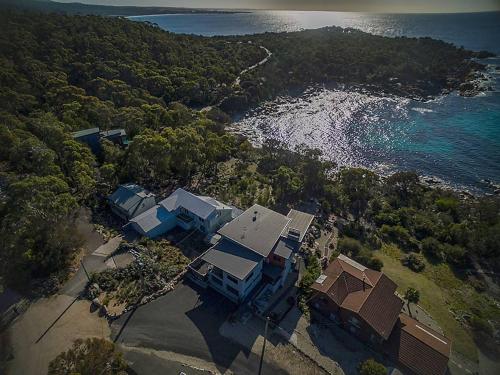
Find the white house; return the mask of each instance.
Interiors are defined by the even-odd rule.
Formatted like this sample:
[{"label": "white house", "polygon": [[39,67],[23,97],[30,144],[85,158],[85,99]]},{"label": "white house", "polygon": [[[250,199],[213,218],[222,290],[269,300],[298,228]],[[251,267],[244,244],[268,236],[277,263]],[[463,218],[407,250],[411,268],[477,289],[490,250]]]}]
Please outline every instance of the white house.
[{"label": "white house", "polygon": [[163,200],[157,205],[140,215],[130,220],[130,223],[135,230],[141,234],[148,237],[153,238],[165,233],[177,226],[187,230],[196,229],[203,233],[209,234],[215,232],[226,223],[232,220],[239,210],[224,204],[210,197],[195,195],[181,188],[179,188],[167,198]]},{"label": "white house", "polygon": [[202,286],[209,286],[233,301],[239,303],[244,301],[261,281],[270,284],[273,292],[283,286],[292,267],[293,254],[299,250],[302,241],[312,221],[315,216],[293,210],[286,216],[259,205],[254,205],[219,230],[222,239],[190,264],[189,277]]}]

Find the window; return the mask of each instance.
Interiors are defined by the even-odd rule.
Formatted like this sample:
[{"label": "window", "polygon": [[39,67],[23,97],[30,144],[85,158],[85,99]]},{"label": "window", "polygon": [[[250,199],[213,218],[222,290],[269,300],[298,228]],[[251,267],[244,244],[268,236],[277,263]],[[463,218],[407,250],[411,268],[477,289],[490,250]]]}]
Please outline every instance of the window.
[{"label": "window", "polygon": [[217,284],[217,285],[222,286],[222,284],[223,284],[221,280],[216,277],[212,277],[214,276],[212,274],[211,280]]},{"label": "window", "polygon": [[238,280],[234,277],[228,274],[226,274],[227,279],[228,279],[232,282],[236,284],[238,284]]},{"label": "window", "polygon": [[221,269],[214,267],[212,273],[220,279],[224,278],[223,277],[223,273]]},{"label": "window", "polygon": [[228,285],[226,285],[226,289],[231,293],[237,296],[238,296],[239,292],[238,294],[238,290]]},{"label": "window", "polygon": [[254,273],[254,271],[253,271],[246,277],[245,281],[247,281],[251,279]]}]

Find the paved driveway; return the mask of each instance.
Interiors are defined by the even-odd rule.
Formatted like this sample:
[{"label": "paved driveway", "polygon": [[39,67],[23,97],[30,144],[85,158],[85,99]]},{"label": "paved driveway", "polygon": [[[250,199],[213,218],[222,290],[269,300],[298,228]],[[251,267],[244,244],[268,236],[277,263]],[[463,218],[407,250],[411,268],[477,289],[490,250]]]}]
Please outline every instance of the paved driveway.
[{"label": "paved driveway", "polygon": [[[158,351],[173,352],[185,356],[195,357],[215,364],[219,372],[224,373],[229,369],[238,374],[257,374],[259,364],[259,357],[240,345],[232,342],[219,334],[219,328],[234,308],[233,304],[218,294],[212,291],[207,291],[184,282],[178,285],[174,291],[156,300],[138,308],[135,312],[126,314],[112,324],[112,337],[119,343],[131,347],[141,347],[150,348]],[[284,372],[273,365],[265,363],[263,373],[268,374],[279,374]],[[165,367],[165,374],[169,373]]]}]

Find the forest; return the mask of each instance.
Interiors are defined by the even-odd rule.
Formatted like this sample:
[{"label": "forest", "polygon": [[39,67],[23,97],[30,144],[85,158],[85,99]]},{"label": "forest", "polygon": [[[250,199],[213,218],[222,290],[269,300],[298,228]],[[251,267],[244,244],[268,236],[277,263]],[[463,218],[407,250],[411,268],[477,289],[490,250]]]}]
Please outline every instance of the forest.
[{"label": "forest", "polygon": [[[75,222],[80,206],[97,207],[118,183],[134,181],[156,191],[180,184],[245,208],[256,202],[278,209],[310,199],[319,200],[324,214],[334,213],[352,218],[352,222],[344,228],[344,235],[358,242],[345,241],[346,250],[359,261],[375,267],[373,252],[383,243],[394,243],[413,256],[407,261],[418,269],[419,255],[463,270],[476,261],[499,271],[500,201],[498,197],[473,197],[442,189],[432,189],[420,183],[417,174],[403,171],[385,179],[363,169],[339,169],[336,165],[322,161],[319,151],[302,147],[292,151],[272,140],[259,149],[224,129],[231,117],[214,105],[222,101],[221,107],[229,112],[254,104],[279,92],[317,82],[335,81],[348,84],[367,84],[402,95],[434,95],[445,89],[456,89],[479,64],[470,60],[474,53],[431,39],[383,38],[355,31],[335,28],[294,33],[266,34],[249,37],[207,38],[167,33],[152,25],[116,18],[40,14],[6,11],[0,13],[0,255],[1,284],[27,288],[35,280],[53,277],[63,280],[80,244]],[[70,132],[91,127],[104,129],[125,128],[133,143],[126,149],[104,142],[102,155],[96,156],[84,145],[73,140]],[[269,62],[242,77],[240,85],[233,84],[240,72],[267,56],[260,45],[274,52]]]}]

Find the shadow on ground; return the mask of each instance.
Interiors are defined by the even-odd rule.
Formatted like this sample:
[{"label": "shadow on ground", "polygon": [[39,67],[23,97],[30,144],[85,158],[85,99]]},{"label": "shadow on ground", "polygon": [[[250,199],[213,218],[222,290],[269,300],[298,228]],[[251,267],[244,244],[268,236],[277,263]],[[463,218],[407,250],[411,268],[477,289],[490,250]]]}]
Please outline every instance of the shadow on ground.
[{"label": "shadow on ground", "polygon": [[[214,291],[203,289],[187,281],[183,281],[171,292],[145,305],[138,308],[133,312],[125,314],[111,324],[112,336],[118,343],[131,347],[140,347],[176,353],[197,358],[215,364],[219,372],[224,373],[229,369],[235,373],[242,374],[256,374],[258,369],[259,357],[243,346],[235,343],[220,335],[219,329],[224,322],[235,309],[235,305]],[[269,374],[280,373],[279,369],[275,368],[271,365],[264,364]]]}]

